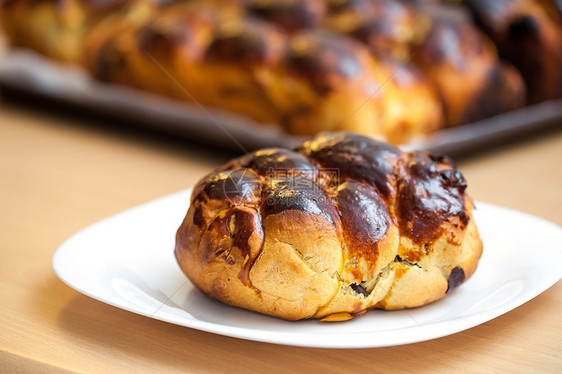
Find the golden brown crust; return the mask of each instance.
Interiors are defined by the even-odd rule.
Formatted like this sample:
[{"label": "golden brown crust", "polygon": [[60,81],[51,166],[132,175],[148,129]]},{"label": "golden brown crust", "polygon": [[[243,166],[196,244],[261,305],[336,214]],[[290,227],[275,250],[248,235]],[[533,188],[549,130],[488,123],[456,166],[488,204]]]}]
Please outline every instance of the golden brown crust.
[{"label": "golden brown crust", "polygon": [[294,150],[268,149],[254,152],[234,160],[203,179],[194,189],[190,208],[177,234],[175,255],[181,268],[197,287],[209,296],[230,304],[286,319],[321,318],[334,314],[329,319],[340,320],[372,308],[396,309],[420,306],[442,297],[472,275],[483,248],[471,216],[472,203],[465,193],[466,183],[449,159],[421,152],[403,153],[389,145],[352,133],[325,133],[299,146]]}]

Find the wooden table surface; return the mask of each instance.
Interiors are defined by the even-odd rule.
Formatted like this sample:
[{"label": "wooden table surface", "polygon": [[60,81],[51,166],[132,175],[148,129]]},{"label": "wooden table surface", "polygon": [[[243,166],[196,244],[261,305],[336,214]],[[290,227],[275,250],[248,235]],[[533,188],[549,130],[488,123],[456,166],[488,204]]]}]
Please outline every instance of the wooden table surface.
[{"label": "wooden table surface", "polygon": [[[130,313],[89,298],[63,284],[55,275],[51,266],[52,255],[61,242],[77,231],[103,218],[147,201],[191,186],[202,176],[232,156],[200,146],[145,132],[119,129],[116,125],[38,111],[32,106],[0,102],[0,273],[1,279],[0,372],[162,372],[222,373],[307,372],[359,373],[397,369],[405,371],[450,372],[560,372],[562,365],[562,282],[526,304],[498,318],[458,334],[412,345],[373,349],[329,350],[274,345],[230,338],[177,326]],[[459,166],[469,181],[469,191],[477,199],[525,211],[562,225],[562,133],[561,128],[459,160]]]}]

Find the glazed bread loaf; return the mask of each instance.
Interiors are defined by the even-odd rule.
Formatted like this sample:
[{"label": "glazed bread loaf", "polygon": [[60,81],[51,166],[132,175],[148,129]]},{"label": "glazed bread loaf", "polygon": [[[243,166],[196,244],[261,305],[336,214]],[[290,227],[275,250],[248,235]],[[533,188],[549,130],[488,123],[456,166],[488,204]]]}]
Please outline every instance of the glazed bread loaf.
[{"label": "glazed bread loaf", "polygon": [[[96,79],[131,86],[171,97],[226,109],[243,114],[259,122],[278,124],[291,134],[311,135],[323,130],[345,129],[368,134],[379,134],[396,143],[404,142],[413,137],[430,133],[442,126],[442,108],[435,90],[427,79],[414,68],[401,65],[399,74],[393,74],[396,64],[375,58],[364,45],[322,26],[328,16],[327,1],[282,2],[271,11],[266,8],[276,2],[209,0],[178,1],[159,4],[146,0],[112,0],[100,3],[90,0],[8,0],[3,4],[6,27],[12,45],[32,48],[50,57],[85,66]],[[296,17],[287,12],[290,7],[301,15]]]},{"label": "glazed bread loaf", "polygon": [[433,22],[433,26],[421,45],[417,48],[413,58],[417,66],[421,68],[436,88],[442,101],[445,117],[445,126],[452,127],[473,122],[501,113],[510,111],[525,106],[525,85],[518,71],[510,64],[499,60],[494,45],[470,22],[458,20],[454,21],[442,20]]},{"label": "glazed bread loaf", "polygon": [[33,49],[46,56],[54,59],[72,63],[78,63],[83,52],[83,40],[90,31],[100,25],[104,26],[110,23],[114,24],[118,23],[125,27],[146,21],[155,8],[155,3],[142,0],[106,0],[100,1],[89,0],[2,0],[2,24],[13,46],[20,46]]},{"label": "glazed bread loaf", "polygon": [[500,55],[512,62],[524,77],[528,90],[528,102],[533,103],[562,97],[562,2],[553,0],[526,1],[522,0],[463,0],[472,12],[477,23],[492,39],[498,47]]},{"label": "glazed bread loaf", "polygon": [[247,115],[261,122],[279,124],[290,133],[300,135],[311,135],[323,130],[344,129],[367,134],[380,134],[395,142],[403,142],[414,136],[430,133],[440,127],[442,122],[442,110],[436,93],[428,80],[412,68],[403,65],[399,74],[393,74],[394,64],[376,58],[360,43],[327,30],[311,29],[292,34],[269,22],[250,16],[236,7],[230,10],[221,7],[218,12],[212,2],[202,3],[174,4],[160,11],[149,23],[137,29],[132,28],[88,49],[91,53],[87,65],[94,76],[102,80],[132,85],[182,99],[188,93],[201,103],[223,108]]},{"label": "glazed bread loaf", "polygon": [[471,24],[457,25],[433,19],[415,6],[388,0],[182,0],[161,2],[148,0],[4,0],[2,11],[6,32],[12,45],[34,49],[52,58],[84,66],[95,78],[107,82],[125,85],[187,101],[193,101],[243,114],[261,123],[274,123],[292,134],[313,135],[321,131],[347,130],[365,134],[379,134],[392,143],[404,143],[413,138],[431,133],[445,126],[454,126],[521,107],[525,100],[525,86],[517,70],[499,59],[492,43]]},{"label": "glazed bread loaf", "polygon": [[522,107],[525,103],[525,85],[518,71],[508,62],[500,61],[494,44],[460,11],[446,7],[420,8],[404,5],[409,1],[378,0],[380,1],[333,1],[339,4],[331,17],[338,21],[331,24],[334,29],[347,35],[366,45],[374,56],[385,59],[391,58],[419,70],[431,83],[437,92],[444,111],[444,126],[453,127],[475,121]]},{"label": "glazed bread loaf", "polygon": [[348,319],[371,308],[398,309],[422,306],[445,296],[473,274],[483,249],[472,215],[472,200],[465,194],[466,182],[448,158],[422,152],[404,153],[393,146],[356,134],[341,132],[321,134],[293,149],[263,149],[233,160],[201,180],[193,190],[190,207],[176,237],[175,256],[181,268],[195,286],[208,296],[229,304],[286,319],[322,318],[330,320]]}]

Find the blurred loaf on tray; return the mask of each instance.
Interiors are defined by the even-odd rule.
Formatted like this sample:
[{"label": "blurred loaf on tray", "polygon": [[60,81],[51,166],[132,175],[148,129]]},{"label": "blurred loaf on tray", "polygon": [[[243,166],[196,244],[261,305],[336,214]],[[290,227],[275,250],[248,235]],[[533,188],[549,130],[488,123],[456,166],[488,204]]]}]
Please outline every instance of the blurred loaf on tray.
[{"label": "blurred loaf on tray", "polygon": [[[469,11],[478,22],[478,28],[469,16],[450,18],[430,9],[447,6],[435,1],[301,0],[212,0],[208,1],[86,0],[3,0],[2,20],[11,46],[33,49],[53,59],[84,66],[97,80],[134,87],[178,99],[221,108],[245,115],[259,122],[278,125],[291,134],[312,135],[321,131],[348,130],[366,134],[377,134],[396,144],[431,133],[441,128],[456,126],[522,107],[528,101],[533,103],[560,96],[560,48],[561,44],[560,17],[548,13],[556,7],[546,1],[501,1],[526,5],[514,5],[500,14],[476,1],[466,1]],[[525,40],[523,56],[515,51],[521,40]],[[522,27],[510,26],[515,20],[525,23]]]}]

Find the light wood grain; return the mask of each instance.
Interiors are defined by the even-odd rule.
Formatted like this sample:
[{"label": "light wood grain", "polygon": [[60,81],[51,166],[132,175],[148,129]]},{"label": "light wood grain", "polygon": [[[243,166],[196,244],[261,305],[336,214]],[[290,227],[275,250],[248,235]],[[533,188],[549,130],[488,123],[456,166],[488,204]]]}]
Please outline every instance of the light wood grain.
[{"label": "light wood grain", "polygon": [[[521,307],[487,323],[455,335],[417,344],[377,349],[333,350],[288,347],[229,338],[164,323],[123,311],[81,295],[58,280],[51,269],[51,257],[61,242],[76,231],[111,214],[192,185],[203,175],[225,161],[230,156],[202,147],[153,137],[150,133],[135,133],[94,125],[89,122],[33,112],[32,108],[4,105],[0,110],[0,278],[1,309],[0,315],[0,372],[172,372],[207,373],[238,372],[242,373],[289,372],[359,373],[384,371],[429,372],[559,372],[562,362],[562,283],[557,285]],[[521,142],[460,161],[459,166],[468,179],[470,192],[477,199],[525,211],[561,224],[562,193],[562,131],[558,130]]]}]

